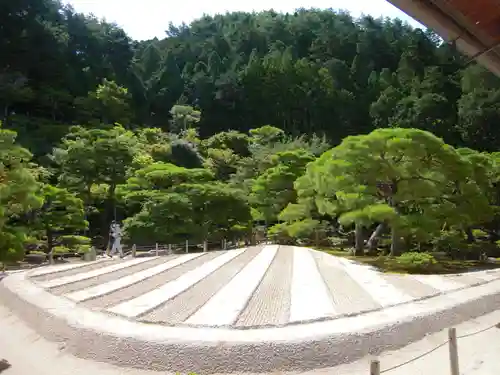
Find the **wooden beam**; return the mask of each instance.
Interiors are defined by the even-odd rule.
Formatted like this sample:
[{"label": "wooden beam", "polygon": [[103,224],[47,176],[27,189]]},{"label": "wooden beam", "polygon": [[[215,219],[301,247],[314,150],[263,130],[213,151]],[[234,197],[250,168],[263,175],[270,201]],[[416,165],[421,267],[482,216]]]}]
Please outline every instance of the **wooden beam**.
[{"label": "wooden beam", "polygon": [[466,27],[458,23],[438,8],[429,2],[424,0],[387,0],[392,4],[416,20],[432,29],[446,41],[456,41],[457,49],[468,56],[472,57],[476,56],[477,61],[495,74],[500,76],[500,58],[493,50],[487,51],[490,47],[484,44],[468,31]]}]

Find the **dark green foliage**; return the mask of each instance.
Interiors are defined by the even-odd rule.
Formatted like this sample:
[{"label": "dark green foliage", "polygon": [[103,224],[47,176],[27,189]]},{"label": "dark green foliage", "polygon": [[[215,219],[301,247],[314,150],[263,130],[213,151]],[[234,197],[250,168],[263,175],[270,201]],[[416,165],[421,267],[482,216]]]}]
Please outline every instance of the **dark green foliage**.
[{"label": "dark green foliage", "polygon": [[[203,138],[232,129],[245,133],[266,124],[272,124],[290,135],[325,134],[335,145],[346,136],[372,131],[374,127],[400,126],[429,130],[453,144],[492,151],[500,146],[494,131],[500,81],[475,65],[461,71],[463,60],[449,45],[439,45],[439,39],[432,32],[415,29],[399,20],[375,19],[369,16],[354,20],[348,13],[303,8],[294,14],[279,14],[273,11],[250,14],[241,12],[200,18],[188,26],[170,27],[169,39],[134,42],[117,26],[77,13],[53,0],[12,0],[0,8],[0,50],[0,108],[6,127],[18,130],[21,142],[35,151],[37,157],[50,151],[69,124],[91,124],[95,127],[118,122],[126,128],[152,126],[178,133],[188,127],[197,126]],[[245,147],[226,144],[236,154],[245,157]],[[16,120],[23,114],[30,120]]]},{"label": "dark green foliage", "polygon": [[198,168],[202,166],[203,161],[200,155],[196,149],[194,145],[187,141],[182,139],[178,139],[171,143],[171,162],[177,165],[188,168]]}]

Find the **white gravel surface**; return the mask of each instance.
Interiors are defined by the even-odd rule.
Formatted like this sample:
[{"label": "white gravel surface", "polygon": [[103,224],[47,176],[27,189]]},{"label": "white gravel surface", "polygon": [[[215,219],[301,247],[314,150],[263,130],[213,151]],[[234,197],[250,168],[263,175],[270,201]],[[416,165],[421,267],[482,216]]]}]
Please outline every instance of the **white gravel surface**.
[{"label": "white gravel surface", "polygon": [[[8,339],[0,339],[0,359],[5,357],[13,366],[5,371],[1,375],[86,375],[90,374],[109,375],[155,375],[160,373],[152,371],[122,368],[103,363],[76,358],[64,351],[64,346],[46,341],[28,327],[8,309],[0,304],[0,332],[9,332]],[[500,363],[497,358],[500,351],[500,333],[498,329],[492,329],[474,336],[458,340],[458,345],[461,375],[492,375],[500,373]],[[444,330],[398,350],[384,353],[379,357],[382,371],[411,359],[435,347],[447,339],[447,332]],[[444,346],[431,354],[410,364],[386,373],[392,375],[412,375],[449,374],[448,348]],[[305,372],[296,373],[275,372],[271,374],[310,375],[358,375],[367,374],[371,357],[366,357],[354,363]],[[457,326],[457,334],[461,335],[483,329],[500,321],[500,310],[479,318],[468,321]],[[165,372],[161,374],[170,374]]]},{"label": "white gravel surface", "polygon": [[[103,363],[80,359],[64,352],[64,345],[57,343],[49,342],[44,339],[4,306],[0,305],[0,332],[2,332],[2,339],[0,339],[0,359],[5,359],[13,366],[1,373],[4,375],[87,375],[91,374],[102,375],[124,375],[128,374],[141,375],[159,374],[153,371],[123,368]],[[8,332],[8,337],[3,336]]]}]

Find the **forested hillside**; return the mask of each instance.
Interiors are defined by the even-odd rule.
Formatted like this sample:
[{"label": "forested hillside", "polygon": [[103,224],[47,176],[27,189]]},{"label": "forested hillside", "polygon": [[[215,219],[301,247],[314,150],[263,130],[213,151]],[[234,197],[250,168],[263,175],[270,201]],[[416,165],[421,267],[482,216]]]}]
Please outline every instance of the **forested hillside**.
[{"label": "forested hillside", "polygon": [[292,14],[280,14],[272,11],[255,14],[237,13],[200,18],[189,25],[169,25],[165,40],[133,41],[120,27],[75,12],[53,0],[13,0],[0,3],[0,98],[2,125],[0,132],[0,252],[4,258],[22,256],[24,249],[87,249],[89,236],[100,247],[107,242],[107,227],[113,218],[124,222],[129,240],[139,243],[245,236],[255,230],[255,223],[266,224],[271,233],[289,242],[351,237],[359,254],[366,247],[376,250],[377,238],[387,235],[394,255],[409,250],[442,247],[453,252],[469,248],[482,238],[495,248],[499,230],[496,213],[500,198],[497,185],[500,137],[500,80],[460,55],[431,32],[415,29],[399,20],[366,18],[354,19],[349,14],[330,10],[298,10]]}]

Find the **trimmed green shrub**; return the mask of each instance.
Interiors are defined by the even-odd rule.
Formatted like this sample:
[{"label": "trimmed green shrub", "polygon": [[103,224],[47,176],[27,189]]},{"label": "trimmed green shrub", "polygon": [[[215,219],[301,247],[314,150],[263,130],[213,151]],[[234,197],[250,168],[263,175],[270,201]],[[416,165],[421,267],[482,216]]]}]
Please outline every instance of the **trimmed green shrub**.
[{"label": "trimmed green shrub", "polygon": [[70,248],[76,247],[78,245],[89,245],[91,241],[91,239],[87,237],[83,236],[75,235],[67,235],[59,237],[63,246]]},{"label": "trimmed green shrub", "polygon": [[422,253],[418,252],[407,252],[398,257],[396,260],[399,265],[409,270],[415,271],[417,270],[424,271],[428,270],[438,263],[437,262],[433,255],[423,252]]},{"label": "trimmed green shrub", "polygon": [[52,248],[53,254],[53,255],[64,254],[70,253],[73,251],[67,247],[63,246],[56,246]]},{"label": "trimmed green shrub", "polygon": [[31,252],[30,250],[28,255],[45,255],[47,254],[43,251],[37,250],[32,250]]},{"label": "trimmed green shrub", "polygon": [[91,245],[87,245],[89,244],[85,245],[77,245],[74,247],[74,251],[78,253],[86,253],[90,252],[91,248]]}]

